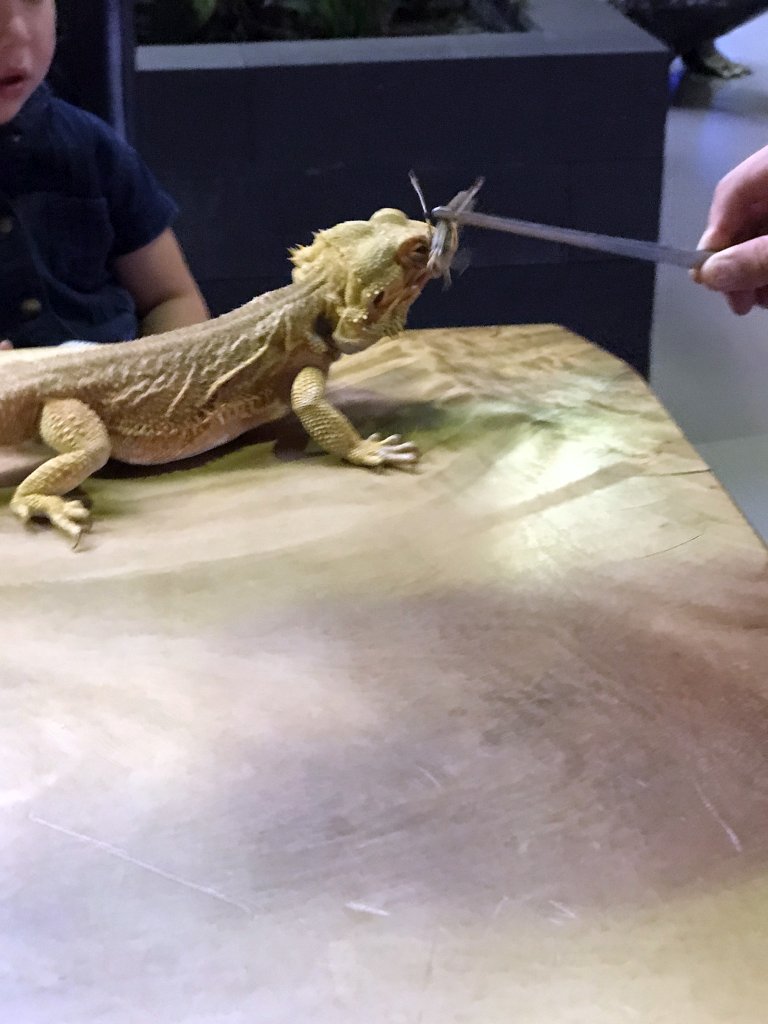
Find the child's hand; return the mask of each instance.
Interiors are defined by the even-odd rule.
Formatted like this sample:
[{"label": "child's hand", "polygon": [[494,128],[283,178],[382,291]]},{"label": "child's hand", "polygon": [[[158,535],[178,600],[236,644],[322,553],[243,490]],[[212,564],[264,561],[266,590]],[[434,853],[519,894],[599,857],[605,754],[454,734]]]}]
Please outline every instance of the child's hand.
[{"label": "child's hand", "polygon": [[0,350],[9,350],[13,348],[13,346],[11,342],[7,340],[0,340]]}]

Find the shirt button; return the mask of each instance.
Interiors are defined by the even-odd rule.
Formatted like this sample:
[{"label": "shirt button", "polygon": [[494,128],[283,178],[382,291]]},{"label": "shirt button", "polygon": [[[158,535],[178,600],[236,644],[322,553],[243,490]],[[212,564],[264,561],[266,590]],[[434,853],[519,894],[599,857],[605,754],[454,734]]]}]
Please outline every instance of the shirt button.
[{"label": "shirt button", "polygon": [[39,299],[35,298],[27,298],[22,301],[20,305],[21,312],[25,317],[30,318],[39,315],[42,310],[42,305]]},{"label": "shirt button", "polygon": [[12,217],[4,216],[0,218],[0,234],[5,235],[10,234],[13,229],[13,222]]}]

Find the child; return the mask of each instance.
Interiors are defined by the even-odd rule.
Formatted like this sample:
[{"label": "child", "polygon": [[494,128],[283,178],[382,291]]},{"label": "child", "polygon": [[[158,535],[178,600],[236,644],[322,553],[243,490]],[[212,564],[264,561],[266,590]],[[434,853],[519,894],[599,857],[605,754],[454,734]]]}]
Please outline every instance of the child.
[{"label": "child", "polygon": [[99,119],[56,98],[44,81],[52,61],[56,39],[56,0],[0,0],[0,336],[3,348],[54,345],[74,339],[96,342],[120,341],[200,322],[209,314],[170,225],[177,209],[135,152]]}]

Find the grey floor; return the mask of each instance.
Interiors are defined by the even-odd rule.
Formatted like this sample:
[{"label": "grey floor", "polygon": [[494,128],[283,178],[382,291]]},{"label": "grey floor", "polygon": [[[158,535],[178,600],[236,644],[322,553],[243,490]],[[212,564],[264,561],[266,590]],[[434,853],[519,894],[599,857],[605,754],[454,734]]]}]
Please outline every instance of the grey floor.
[{"label": "grey floor", "polygon": [[[743,318],[734,316],[722,300],[689,281],[685,272],[674,268],[661,268],[658,274],[651,382],[655,391],[760,535],[768,540],[768,311],[758,310]],[[688,76],[681,78],[669,117],[661,237],[671,243],[694,247],[703,229],[714,186],[723,174],[751,153],[768,144],[768,13],[719,40],[720,49],[728,56],[753,68],[752,76],[726,82],[713,82]]]}]

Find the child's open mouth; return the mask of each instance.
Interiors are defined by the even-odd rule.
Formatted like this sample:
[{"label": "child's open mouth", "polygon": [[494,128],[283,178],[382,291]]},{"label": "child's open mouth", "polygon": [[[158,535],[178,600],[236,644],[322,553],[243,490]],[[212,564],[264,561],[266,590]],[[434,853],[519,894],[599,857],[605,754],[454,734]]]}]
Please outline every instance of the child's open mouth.
[{"label": "child's open mouth", "polygon": [[0,95],[7,96],[12,96],[23,91],[26,84],[26,76],[21,72],[13,72],[0,77]]}]

